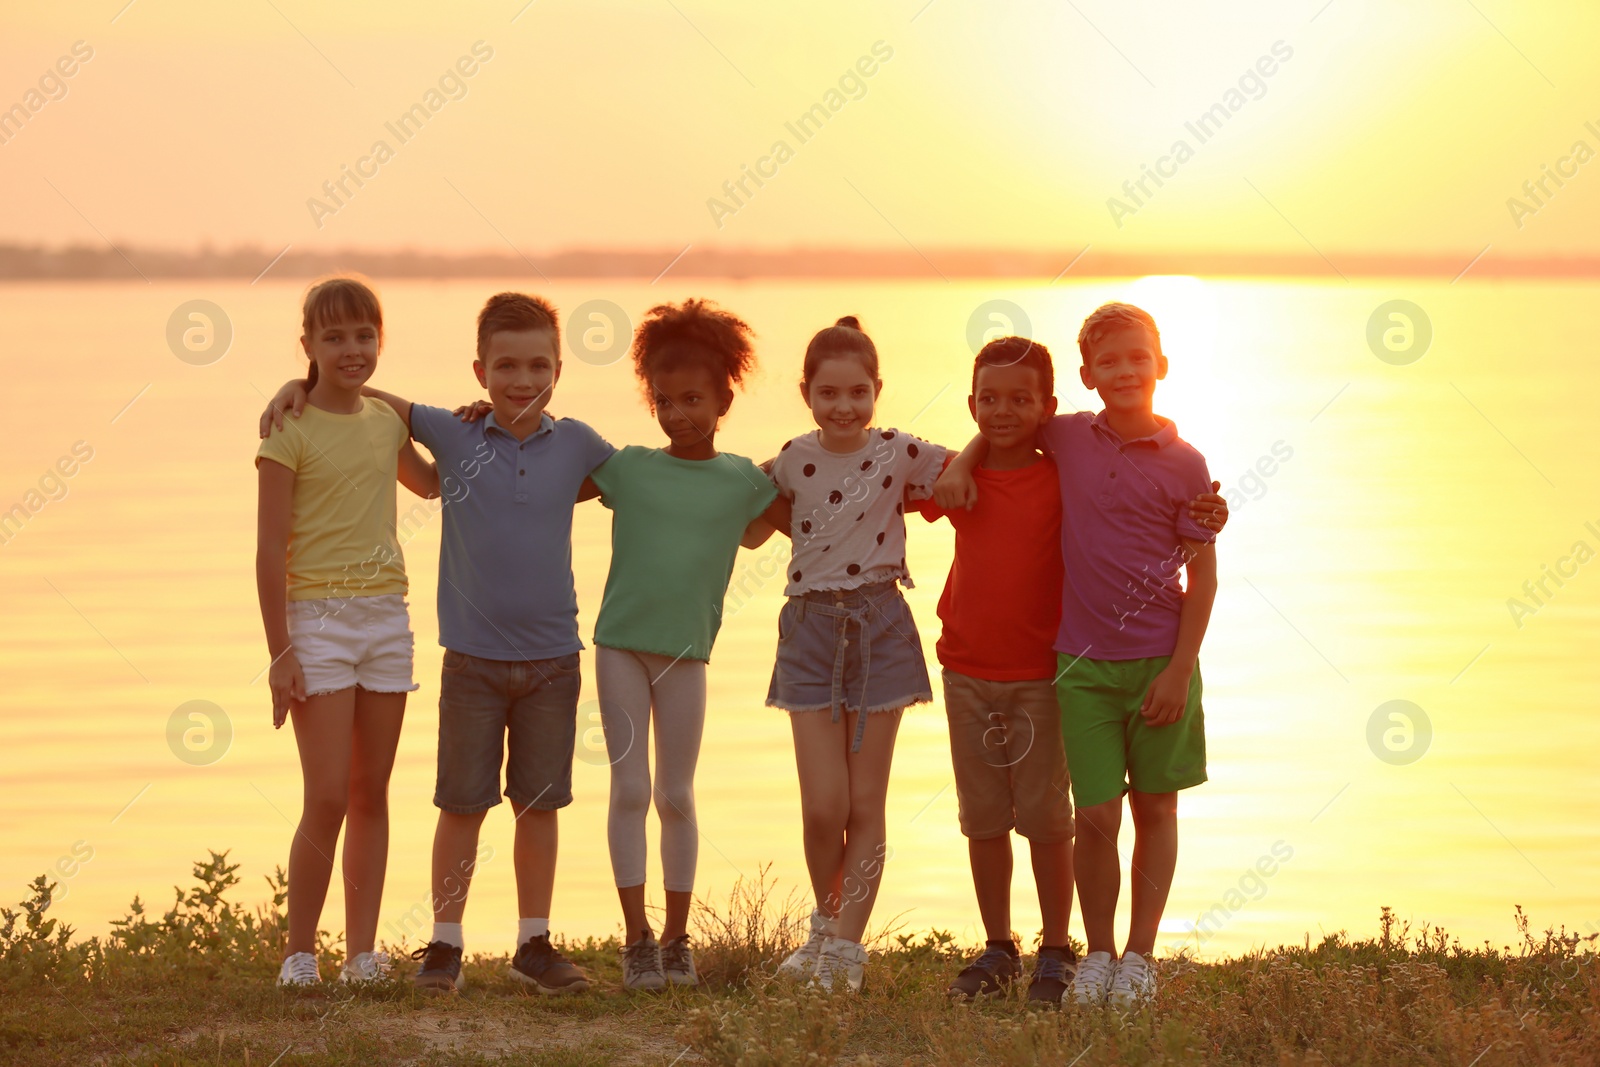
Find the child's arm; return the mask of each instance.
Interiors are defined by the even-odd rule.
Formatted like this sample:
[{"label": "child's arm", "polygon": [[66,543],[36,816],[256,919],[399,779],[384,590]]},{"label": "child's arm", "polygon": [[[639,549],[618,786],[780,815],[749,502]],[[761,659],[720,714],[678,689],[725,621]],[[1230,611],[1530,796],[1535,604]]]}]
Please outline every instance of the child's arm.
[{"label": "child's arm", "polygon": [[591,477],[586,477],[581,485],[580,489],[575,502],[580,503],[597,498],[601,495],[601,491]]},{"label": "child's arm", "polygon": [[980,433],[957,455],[947,465],[943,473],[935,482],[933,498],[939,507],[947,511],[973,508],[977,498],[976,484],[972,472],[980,466],[987,455],[989,445]]},{"label": "child's arm", "polygon": [[1208,625],[1217,588],[1217,570],[1214,544],[1186,539],[1182,542],[1186,560],[1186,587],[1180,612],[1178,635],[1169,665],[1160,672],[1152,683],[1141,708],[1141,713],[1151,726],[1160,726],[1177,722],[1184,713],[1190,681],[1197,662],[1199,650]]},{"label": "child's arm", "polygon": [[423,458],[417,450],[413,441],[408,438],[399,450],[397,472],[400,483],[419,497],[430,499],[440,497],[440,479],[436,462]]},{"label": "child's arm", "polygon": [[264,459],[258,463],[258,543],[256,565],[258,596],[271,659],[268,676],[272,699],[274,728],[283,726],[292,702],[303,702],[306,698],[304,675],[290,644],[287,627],[286,586],[287,555],[296,471],[272,460]]},{"label": "child's arm", "polygon": [[[269,401],[260,418],[259,425],[259,436],[265,439],[273,426],[280,430],[284,427],[284,415],[285,411],[297,418],[301,417],[309,394],[305,379],[293,379],[286,383]],[[395,410],[410,431],[411,401],[366,385],[362,390],[362,395],[379,399]]]},{"label": "child's arm", "polygon": [[792,502],[780,492],[757,519],[753,520],[746,529],[741,542],[742,547],[751,549],[758,548],[768,540],[773,533],[780,532],[786,536],[791,536]]}]

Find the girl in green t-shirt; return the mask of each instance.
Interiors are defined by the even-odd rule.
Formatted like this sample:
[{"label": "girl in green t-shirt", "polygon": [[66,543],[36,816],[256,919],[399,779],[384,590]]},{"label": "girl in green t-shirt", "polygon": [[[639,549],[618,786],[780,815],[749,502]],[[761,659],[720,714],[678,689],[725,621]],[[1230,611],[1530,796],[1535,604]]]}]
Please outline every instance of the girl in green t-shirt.
[{"label": "girl in green t-shirt", "polygon": [[[650,408],[669,441],[665,448],[625,447],[595,471],[584,488],[614,512],[611,565],[594,633],[597,687],[611,773],[608,841],[625,926],[624,985],[630,989],[698,982],[686,931],[698,854],[693,781],[702,735],[706,701],[706,670],[738,548],[762,545],[775,529],[788,530],[787,508],[770,481],[751,460],[715,449],[717,426],[755,360],[746,323],[701,299],[681,304],[654,306],[635,333],[631,353]],[[653,939],[645,913],[646,816],[653,794],[661,826],[661,850],[666,909],[661,941]],[[653,791],[647,734],[653,721],[656,754]]]}]

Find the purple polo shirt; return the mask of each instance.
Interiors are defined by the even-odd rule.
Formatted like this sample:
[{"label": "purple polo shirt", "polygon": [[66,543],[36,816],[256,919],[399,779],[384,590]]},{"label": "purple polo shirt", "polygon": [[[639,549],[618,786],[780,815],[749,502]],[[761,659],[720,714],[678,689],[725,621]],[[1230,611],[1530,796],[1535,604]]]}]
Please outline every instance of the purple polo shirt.
[{"label": "purple polo shirt", "polygon": [[1061,621],[1054,648],[1065,656],[1107,660],[1130,660],[1170,655],[1175,647],[1182,599],[1180,538],[1211,543],[1216,535],[1189,517],[1187,502],[1210,489],[1210,477],[1203,455],[1178,437],[1174,423],[1157,417],[1162,426],[1152,435],[1124,442],[1109,426],[1103,413],[1078,412],[1055,416],[1044,428],[1044,442],[1057,463],[1063,508],[1062,545],[1064,568]]}]

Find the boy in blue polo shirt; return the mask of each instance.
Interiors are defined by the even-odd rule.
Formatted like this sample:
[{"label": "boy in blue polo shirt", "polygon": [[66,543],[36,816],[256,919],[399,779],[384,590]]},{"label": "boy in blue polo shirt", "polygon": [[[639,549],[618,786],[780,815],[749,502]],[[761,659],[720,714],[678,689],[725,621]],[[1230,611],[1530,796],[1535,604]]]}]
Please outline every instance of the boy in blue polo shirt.
[{"label": "boy in blue polo shirt", "polygon": [[[479,314],[475,372],[494,409],[480,422],[464,423],[450,412],[368,389],[408,421],[413,438],[432,452],[444,501],[438,596],[440,643],[445,648],[441,683],[436,804],[440,811],[432,855],[433,936],[414,956],[422,961],[414,983],[426,991],[448,993],[462,988],[462,921],[484,814],[499,802],[502,757],[516,825],[514,853],[520,920],[512,974],[544,994],[586,991],[588,978],[554,949],[549,940],[549,918],[557,853],[557,811],[571,802],[571,767],[580,687],[576,597],[571,565],[572,513],[585,478],[615,452],[588,424],[544,413],[561,371],[557,310],[541,299],[511,292],[492,296]],[[300,411],[305,393],[291,381],[268,409]]]}]

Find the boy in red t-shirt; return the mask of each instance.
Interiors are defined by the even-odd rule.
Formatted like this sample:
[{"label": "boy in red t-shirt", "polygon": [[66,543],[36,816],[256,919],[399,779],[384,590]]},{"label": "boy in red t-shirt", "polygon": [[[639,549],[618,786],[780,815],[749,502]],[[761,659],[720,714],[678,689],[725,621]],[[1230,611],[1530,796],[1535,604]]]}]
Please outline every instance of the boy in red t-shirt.
[{"label": "boy in red t-shirt", "polygon": [[[1052,357],[1043,345],[1021,337],[1002,337],[987,344],[976,357],[969,407],[985,446],[983,462],[973,470],[978,502],[948,512],[930,499],[906,503],[930,521],[947,516],[956,532],[954,562],[937,610],[944,627],[936,649],[941,663],[962,833],[967,837],[974,885],[987,940],[986,948],[953,980],[948,994],[961,999],[1000,993],[1021,974],[1020,952],[1010,929],[1011,830],[1028,839],[1041,910],[1041,942],[1027,999],[1056,1004],[1070,986],[1078,964],[1067,935],[1073,889],[1072,841],[1074,822],[1055,686],[1058,665],[1054,648],[1061,616],[1063,577],[1061,492],[1055,463],[1037,449],[1040,431],[1056,414]],[[1219,529],[1226,520],[1225,500],[1213,492],[1190,500],[1190,515]]]},{"label": "boy in red t-shirt", "polygon": [[977,356],[969,407],[988,446],[987,458],[974,473],[980,492],[972,510],[945,511],[931,500],[908,502],[931,522],[946,516],[956,530],[954,562],[937,610],[944,627],[936,648],[942,671],[961,830],[966,835],[975,890],[988,944],[952,982],[948,995],[962,999],[999,993],[1021,974],[1021,956],[1010,925],[1011,830],[1028,839],[1043,923],[1041,943],[1027,999],[1056,1004],[1070,983],[1077,964],[1067,934],[1073,887],[1072,855],[1073,813],[1053,680],[1056,667],[1053,645],[1060,617],[1062,575],[1060,490],[1054,464],[1035,448],[1039,427],[1056,413],[1051,356],[1044,346],[1020,337],[1005,337],[988,343]]}]

